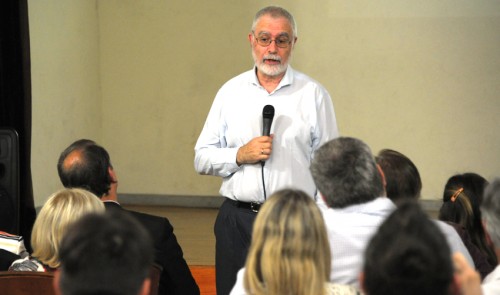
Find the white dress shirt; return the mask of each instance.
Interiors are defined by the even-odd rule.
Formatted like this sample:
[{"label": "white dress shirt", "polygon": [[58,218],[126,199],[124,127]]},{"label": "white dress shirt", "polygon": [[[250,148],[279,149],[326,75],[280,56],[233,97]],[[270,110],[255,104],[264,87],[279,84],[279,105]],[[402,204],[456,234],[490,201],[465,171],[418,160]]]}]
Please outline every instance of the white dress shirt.
[{"label": "white dress shirt", "polygon": [[[362,204],[349,206],[341,209],[328,208],[324,205],[320,205],[326,225],[330,242],[332,257],[331,281],[335,283],[353,285],[359,289],[359,274],[364,263],[364,253],[367,246],[373,235],[377,232],[379,227],[382,223],[396,208],[392,201],[385,197],[380,197],[372,201]],[[452,253],[458,252],[462,253],[470,265],[474,265],[471,257],[460,237],[452,227],[440,221],[434,221],[445,237],[447,241]]]},{"label": "white dress shirt", "polygon": [[376,233],[380,225],[396,208],[392,201],[384,196],[363,204],[349,206],[341,209],[328,208],[325,206],[320,206],[325,222],[327,228],[332,256],[332,268],[330,278],[332,282],[336,283],[353,285],[359,288],[358,277],[364,261],[364,252],[367,245],[372,236]]},{"label": "white dress shirt", "polygon": [[[327,282],[325,284],[325,295],[360,295],[361,293],[359,290],[352,286],[348,285],[335,284]],[[242,268],[237,275],[237,279],[235,285],[231,291],[229,295],[249,295],[252,293],[247,292],[244,287],[244,282],[245,268]]]},{"label": "white dress shirt", "polygon": [[284,187],[295,187],[303,190],[313,197],[317,192],[309,168],[315,150],[324,143],[338,136],[338,130],[332,101],[327,91],[317,82],[305,75],[294,70],[289,66],[285,75],[278,86],[272,93],[268,93],[258,82],[254,69],[241,74],[226,82],[217,93],[201,133],[195,147],[195,158],[194,162],[196,171],[201,174],[220,176],[223,180],[220,190],[220,195],[236,200],[247,202],[264,202],[264,197],[260,163],[237,166],[236,157],[238,149],[254,138],[262,135],[262,111],[265,105],[273,105],[275,110],[274,119],[271,128],[271,134],[274,134],[272,154],[265,164],[264,175],[267,196]]}]

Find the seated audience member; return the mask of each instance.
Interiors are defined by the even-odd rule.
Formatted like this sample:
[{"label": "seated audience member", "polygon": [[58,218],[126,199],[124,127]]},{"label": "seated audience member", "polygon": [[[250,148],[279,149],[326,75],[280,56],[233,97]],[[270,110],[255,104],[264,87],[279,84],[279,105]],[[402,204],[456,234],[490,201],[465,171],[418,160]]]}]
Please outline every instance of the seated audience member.
[{"label": "seated audience member", "polygon": [[[381,168],[385,176],[387,196],[397,205],[401,202],[409,199],[416,200],[420,198],[422,186],[422,182],[416,165],[406,156],[399,152],[389,149],[385,149],[380,151],[376,157],[376,162]],[[460,237],[464,245],[468,251],[476,268],[484,275],[490,272],[492,268],[486,257],[474,243],[469,235],[462,226],[448,221],[446,226],[442,221],[436,221],[438,225],[447,236],[452,227]]]},{"label": "seated audience member", "polygon": [[377,163],[382,170],[385,176],[386,184],[385,188],[387,197],[393,201],[397,206],[400,201],[410,199],[416,199],[420,198],[421,188],[422,190],[422,184],[419,172],[416,166],[408,157],[397,151],[389,149],[384,149],[379,152],[375,158]]},{"label": "seated audience member", "polygon": [[443,203],[439,212],[439,219],[446,222],[450,222],[458,225],[465,230],[470,237],[473,244],[479,249],[481,254],[487,261],[489,267],[487,272],[480,271],[483,277],[493,270],[497,263],[496,255],[493,249],[487,240],[482,221],[480,207],[480,202],[484,192],[484,188],[488,185],[487,180],[475,173],[466,173],[453,176],[449,178],[445,186],[443,196]]},{"label": "seated audience member", "polygon": [[445,238],[435,223],[428,219],[427,215],[423,212],[415,201],[406,201],[401,204],[382,224],[369,243],[365,252],[364,267],[360,279],[363,291],[368,295],[448,295],[453,288],[454,272],[451,254]]},{"label": "seated audience member", "polygon": [[[377,165],[370,149],[365,143],[358,139],[346,137],[340,137],[327,142],[316,151],[311,167],[311,172],[316,185],[328,208],[321,206],[329,236],[333,260],[330,281],[343,284],[352,284],[359,286],[358,278],[363,262],[363,253],[367,243],[377,230],[379,226],[396,207],[392,201],[386,197],[385,188],[385,180],[383,172]],[[438,226],[445,236],[449,246],[454,250],[463,253],[469,263],[473,265],[472,259],[460,238],[453,228],[441,222]]]},{"label": "seated audience member", "polygon": [[41,272],[52,271],[59,267],[59,250],[61,240],[67,232],[69,226],[84,215],[93,212],[104,212],[104,206],[96,196],[90,192],[82,189],[63,189],[51,195],[43,206],[34,223],[31,239],[33,250],[32,255],[22,259],[14,261],[9,269],[13,271],[37,271]]},{"label": "seated audience member", "polygon": [[163,268],[160,279],[159,295],[169,295],[173,294],[184,295],[199,295],[200,291],[183,256],[183,252],[175,236],[173,227],[166,218],[123,209],[119,203],[117,190],[118,180],[107,151],[92,140],[82,139],[73,143],[61,153],[57,167],[62,184],[66,187],[78,187],[88,189],[99,197],[104,203],[107,210],[127,211],[142,224],[150,234],[154,244],[155,252],[155,262]]},{"label": "seated audience member", "polygon": [[62,240],[60,251],[60,259],[61,265],[55,274],[54,285],[57,294],[64,295],[97,294],[144,295],[149,294],[150,286],[149,272],[153,261],[154,254],[152,242],[148,232],[128,213],[115,211],[102,214],[90,214],[83,217],[72,226],[70,231]]},{"label": "seated audience member", "polygon": [[[486,189],[483,198],[481,207],[482,216],[485,226],[486,231],[490,238],[494,246],[494,249],[497,256],[497,261],[500,260],[500,179],[495,179]],[[483,294],[486,295],[500,294],[500,265],[497,265],[495,269],[483,280],[482,284]]]},{"label": "seated audience member", "polygon": [[238,272],[236,284],[230,294],[235,295],[251,294],[256,295],[273,295],[287,294],[304,295],[315,294],[319,295],[334,294],[360,294],[351,286],[328,283],[331,264],[329,242],[321,212],[311,197],[301,190],[284,189],[276,192],[268,198],[257,215],[253,228],[251,244],[245,267]]},{"label": "seated audience member", "polygon": [[21,258],[21,256],[13,253],[9,251],[2,249],[0,249],[0,271],[6,271],[10,267],[13,262]]}]

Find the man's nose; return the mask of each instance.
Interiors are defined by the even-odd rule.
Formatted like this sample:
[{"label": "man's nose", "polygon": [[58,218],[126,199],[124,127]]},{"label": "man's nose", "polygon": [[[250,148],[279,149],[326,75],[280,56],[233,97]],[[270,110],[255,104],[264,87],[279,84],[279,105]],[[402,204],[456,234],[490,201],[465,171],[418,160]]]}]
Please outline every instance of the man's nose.
[{"label": "man's nose", "polygon": [[275,40],[271,40],[273,41],[268,45],[267,49],[269,53],[277,53],[278,49],[278,45],[277,47],[276,42]]}]

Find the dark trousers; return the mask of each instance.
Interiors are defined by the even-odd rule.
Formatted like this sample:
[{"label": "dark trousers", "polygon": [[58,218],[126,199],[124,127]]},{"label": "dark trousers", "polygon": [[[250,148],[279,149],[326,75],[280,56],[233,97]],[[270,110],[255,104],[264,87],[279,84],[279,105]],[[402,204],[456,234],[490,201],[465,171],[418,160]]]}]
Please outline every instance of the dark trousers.
[{"label": "dark trousers", "polygon": [[257,213],[245,208],[238,208],[231,200],[226,199],[221,206],[217,217],[215,223],[214,229],[216,241],[216,253],[215,258],[216,262],[216,283],[217,295],[226,295],[230,293],[236,281],[237,272],[244,266],[251,240],[251,234],[254,221]]}]

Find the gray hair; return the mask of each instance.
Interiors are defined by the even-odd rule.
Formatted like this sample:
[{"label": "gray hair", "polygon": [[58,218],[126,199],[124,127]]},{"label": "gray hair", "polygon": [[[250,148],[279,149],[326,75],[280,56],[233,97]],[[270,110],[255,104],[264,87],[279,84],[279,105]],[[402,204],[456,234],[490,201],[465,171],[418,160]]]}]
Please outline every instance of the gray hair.
[{"label": "gray hair", "polygon": [[323,196],[328,206],[335,208],[343,208],[352,205],[365,203],[384,195],[384,189],[381,175],[376,166],[375,160],[369,147],[362,141],[356,138],[344,137],[339,137],[328,142],[321,146],[316,152],[310,168],[315,184]]},{"label": "gray hair", "polygon": [[262,16],[268,15],[272,17],[273,18],[278,18],[282,17],[287,19],[289,22],[292,28],[293,37],[297,37],[298,36],[297,31],[297,26],[293,16],[286,9],[276,6],[269,6],[264,8],[263,8],[257,12],[255,16],[253,21],[251,30],[254,32],[257,23]]},{"label": "gray hair", "polygon": [[490,184],[486,187],[481,208],[482,217],[486,224],[486,230],[491,238],[492,241],[496,248],[500,248],[500,178],[497,178]]}]

